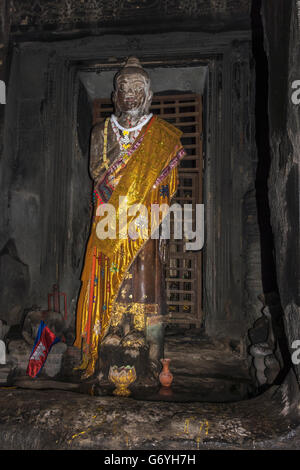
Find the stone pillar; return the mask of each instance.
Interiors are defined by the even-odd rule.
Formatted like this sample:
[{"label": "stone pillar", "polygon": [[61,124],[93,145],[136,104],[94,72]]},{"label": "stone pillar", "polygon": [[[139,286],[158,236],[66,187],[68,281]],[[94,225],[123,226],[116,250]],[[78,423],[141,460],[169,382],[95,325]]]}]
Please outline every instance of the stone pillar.
[{"label": "stone pillar", "polygon": [[[4,97],[6,102],[7,89],[8,73],[6,60],[8,48],[9,38],[10,24],[9,5],[10,0],[2,0],[0,3],[0,94],[0,161],[3,162],[4,140],[4,128],[5,108],[5,104],[3,104],[3,99]],[[0,239],[0,250],[3,248],[2,243],[3,238],[1,232]],[[6,221],[2,223],[2,230],[6,231],[4,227],[6,225]],[[1,208],[2,217],[4,217],[3,205]],[[2,174],[2,168],[1,171]],[[0,182],[1,185],[1,179]]]},{"label": "stone pillar", "polygon": [[[269,190],[269,201],[276,257],[276,263],[277,279],[281,302],[284,313],[285,328],[291,355],[293,351],[292,345],[294,341],[300,339],[299,267],[299,186],[300,122],[299,116],[300,108],[300,100],[292,100],[294,82],[300,80],[300,2],[295,0],[278,0],[274,2],[262,0],[262,8],[261,12],[264,28],[265,49],[268,57],[269,75],[268,112],[270,133],[269,133],[271,160],[271,164],[268,184]],[[293,365],[299,380],[300,378],[300,365]]]},{"label": "stone pillar", "polygon": [[2,99],[3,95],[2,91],[4,88],[3,81],[5,85],[7,81],[7,74],[6,59],[8,47],[9,40],[10,24],[10,0],[3,0],[0,4],[0,81],[1,79],[0,86],[0,154],[2,154],[3,148],[3,134],[4,116],[4,112],[5,106]]}]

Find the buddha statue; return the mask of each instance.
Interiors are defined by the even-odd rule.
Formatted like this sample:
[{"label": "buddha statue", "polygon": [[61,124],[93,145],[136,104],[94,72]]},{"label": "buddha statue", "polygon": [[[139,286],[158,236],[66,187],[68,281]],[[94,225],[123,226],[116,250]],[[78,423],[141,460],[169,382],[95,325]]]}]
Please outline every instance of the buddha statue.
[{"label": "buddha statue", "polygon": [[[160,360],[163,356],[165,302],[162,242],[159,238],[159,231],[164,216],[157,217],[150,229],[151,208],[163,204],[169,205],[178,185],[178,165],[185,153],[180,141],[181,131],[157,116],[153,116],[149,111],[153,94],[149,76],[136,57],[130,57],[115,77],[113,97],[114,113],[102,123],[96,124],[92,130],[90,152],[90,173],[94,183],[94,209],[91,231],[87,246],[82,277],[82,284],[77,309],[75,346],[82,348],[82,362],[79,368],[83,371],[82,380],[98,374],[99,379],[107,380],[110,366],[135,365],[138,379],[157,379],[160,371]],[[108,233],[118,225],[120,232],[109,237],[103,234],[103,222],[106,216],[105,210],[112,207],[116,217],[116,223],[111,219],[108,224]],[[123,230],[121,215],[124,211],[131,226],[136,231]],[[143,205],[144,212],[129,213],[133,205]]]}]

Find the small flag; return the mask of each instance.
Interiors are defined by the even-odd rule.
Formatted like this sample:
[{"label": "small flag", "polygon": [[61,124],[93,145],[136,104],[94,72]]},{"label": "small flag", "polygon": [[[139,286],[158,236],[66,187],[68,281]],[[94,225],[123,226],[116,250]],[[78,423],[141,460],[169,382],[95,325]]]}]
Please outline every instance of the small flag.
[{"label": "small flag", "polygon": [[39,328],[32,351],[30,356],[26,374],[32,377],[36,377],[40,372],[46,360],[52,346],[61,340],[47,327],[43,321],[40,322]]}]

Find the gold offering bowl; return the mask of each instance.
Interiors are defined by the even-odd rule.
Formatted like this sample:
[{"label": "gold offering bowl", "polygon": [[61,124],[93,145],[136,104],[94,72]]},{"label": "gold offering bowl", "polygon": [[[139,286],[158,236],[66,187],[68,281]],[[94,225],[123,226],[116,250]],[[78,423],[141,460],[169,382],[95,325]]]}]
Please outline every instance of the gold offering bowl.
[{"label": "gold offering bowl", "polygon": [[136,371],[134,366],[128,366],[130,365],[119,367],[115,365],[110,367],[108,379],[116,385],[116,389],[113,392],[114,395],[121,396],[128,396],[132,393],[127,387],[136,380]]}]

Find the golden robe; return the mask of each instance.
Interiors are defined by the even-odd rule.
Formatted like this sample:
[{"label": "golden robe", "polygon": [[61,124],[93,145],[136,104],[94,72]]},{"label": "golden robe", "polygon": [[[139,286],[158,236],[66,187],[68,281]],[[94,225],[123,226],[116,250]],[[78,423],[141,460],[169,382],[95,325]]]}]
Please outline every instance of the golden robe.
[{"label": "golden robe", "polygon": [[[82,283],[77,309],[75,346],[83,349],[83,361],[80,369],[86,369],[86,377],[94,372],[97,359],[99,345],[106,334],[110,325],[115,303],[123,281],[130,267],[151,236],[151,228],[153,233],[159,226],[166,214],[162,214],[158,217],[154,218],[151,226],[151,204],[169,204],[177,188],[177,166],[185,153],[180,141],[181,131],[165,121],[157,117],[153,117],[149,123],[145,125],[140,134],[124,156],[119,156],[110,166],[95,187],[95,203],[93,221],[90,235],[87,246],[83,271],[81,279]],[[121,230],[119,197],[126,198],[127,207],[137,204],[143,204],[147,209],[149,217],[148,229],[141,223],[136,225],[139,236],[135,241],[127,233],[125,238],[120,237],[118,233],[116,238],[99,239],[97,235],[97,225],[102,218],[99,214],[99,206],[108,202],[114,207],[116,212],[117,227]],[[136,215],[127,217],[128,224],[133,223],[139,219]]]}]

